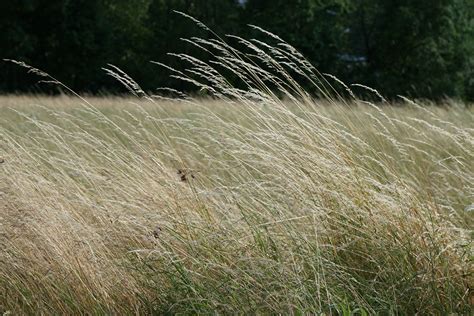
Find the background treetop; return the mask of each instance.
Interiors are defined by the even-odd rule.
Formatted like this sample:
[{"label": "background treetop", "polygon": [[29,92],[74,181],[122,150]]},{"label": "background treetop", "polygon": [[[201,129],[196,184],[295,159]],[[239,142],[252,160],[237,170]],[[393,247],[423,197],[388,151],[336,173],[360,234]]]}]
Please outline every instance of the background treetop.
[{"label": "background treetop", "polygon": [[[109,64],[116,65],[131,75],[148,91],[165,85],[184,90],[193,89],[180,82],[170,80],[167,72],[148,63],[154,59],[179,68],[179,61],[168,56],[168,52],[185,52],[207,58],[179,39],[193,36],[208,37],[213,36],[172,11],[182,11],[202,21],[220,36],[229,33],[251,38],[260,36],[246,25],[254,24],[277,34],[301,51],[321,72],[331,73],[348,83],[361,83],[378,89],[388,97],[399,95],[437,99],[448,96],[474,101],[474,3],[470,0],[382,0],[298,0],[294,1],[278,0],[94,0],[19,0],[13,5],[5,1],[0,2],[0,49],[2,58],[21,60],[49,73],[78,92],[121,92],[119,84],[105,75],[101,68]],[[2,62],[0,76],[0,92],[30,91],[51,92],[47,87],[35,84],[37,79],[12,65]]]}]

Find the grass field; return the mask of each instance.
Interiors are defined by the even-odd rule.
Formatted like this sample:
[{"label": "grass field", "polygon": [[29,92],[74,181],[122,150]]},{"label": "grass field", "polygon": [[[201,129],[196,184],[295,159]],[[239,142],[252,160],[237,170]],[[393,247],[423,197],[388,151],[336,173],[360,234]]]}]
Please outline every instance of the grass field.
[{"label": "grass field", "polygon": [[7,96],[0,99],[0,312],[57,314],[90,313],[257,313],[396,314],[470,314],[473,301],[472,211],[468,210],[474,198],[474,110],[458,106],[440,107],[411,104],[386,105],[348,104],[331,101],[257,103],[209,100],[179,102],[126,98],[80,98]]},{"label": "grass field", "polygon": [[[182,72],[161,64],[176,79],[195,85],[207,99],[188,98],[178,91],[163,88],[166,97],[149,95],[114,65],[105,70],[128,88],[132,97],[72,97],[2,96],[0,104],[0,314],[312,314],[355,315],[380,314],[471,314],[474,301],[473,249],[474,199],[474,108],[450,101],[436,105],[400,98],[400,103],[389,103],[376,91],[360,85],[346,86],[333,76],[318,73],[296,50],[276,36],[255,27],[278,43],[274,46],[234,37],[244,47],[241,51],[222,41],[193,38],[187,42],[209,53],[214,60],[205,62],[184,54],[174,55],[190,68]],[[67,87],[43,72],[16,61],[21,66],[68,91]],[[368,91],[379,103],[364,102],[353,89]]]}]

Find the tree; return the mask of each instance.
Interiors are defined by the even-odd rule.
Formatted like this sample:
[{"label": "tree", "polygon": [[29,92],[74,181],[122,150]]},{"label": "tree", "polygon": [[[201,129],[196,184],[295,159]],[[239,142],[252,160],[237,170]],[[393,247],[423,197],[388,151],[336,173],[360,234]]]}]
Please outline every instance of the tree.
[{"label": "tree", "polygon": [[[346,39],[344,20],[346,16],[350,1],[340,0],[298,0],[294,1],[278,0],[248,0],[245,5],[245,21],[250,24],[255,24],[281,37],[299,50],[321,71],[341,75],[340,48]],[[252,36],[257,34],[249,34]]]},{"label": "tree", "polygon": [[[55,66],[49,61],[54,52],[58,50],[59,42],[58,33],[53,31],[60,25],[64,1],[56,0],[47,1],[46,3],[36,0],[20,0],[13,5],[7,1],[0,2],[0,27],[1,31],[0,46],[1,58],[14,59],[37,65],[39,67],[49,68]],[[3,80],[0,81],[0,89],[6,91],[14,91],[22,87],[26,87],[30,89],[34,81],[32,76],[25,76],[24,71],[15,66],[4,64],[3,62],[1,74]]]},{"label": "tree", "polygon": [[[261,34],[245,26],[254,23],[280,36],[298,49],[322,72],[330,73],[349,83],[358,82],[378,89],[390,98],[399,94],[437,99],[448,96],[474,100],[474,1],[468,0],[391,0],[248,0],[243,5],[237,0],[19,0],[13,5],[7,1],[0,1],[0,57],[24,61],[53,75],[75,90],[96,92],[104,89],[113,92],[121,88],[118,83],[104,75],[101,69],[109,63],[114,64],[127,72],[148,90],[169,85],[184,90],[191,90],[191,86],[168,79],[169,72],[149,64],[149,60],[157,60],[176,68],[184,67],[181,61],[166,55],[170,52],[184,52],[206,60],[209,55],[178,39],[193,36],[209,38],[215,35],[200,28],[193,22],[173,12],[181,11],[200,20],[221,36],[229,33],[260,39]],[[0,91],[29,90],[37,79],[14,66],[1,63]]]},{"label": "tree", "polygon": [[473,29],[472,25],[473,13],[469,0],[432,0],[428,5],[423,1],[401,0],[360,0],[354,3],[348,26],[351,32],[352,42],[349,48],[350,54],[365,56],[364,61],[356,68],[351,77],[373,87],[378,88],[391,96],[398,94],[406,94],[416,97],[427,97],[437,99],[447,96],[468,96],[465,84],[468,75],[466,71],[472,63],[472,53]]},{"label": "tree", "polygon": [[[241,8],[237,0],[153,0],[150,6],[147,25],[151,33],[148,43],[147,55],[152,60],[159,61],[177,69],[182,69],[182,62],[173,57],[167,56],[167,53],[187,53],[205,60],[209,57],[203,52],[198,50],[194,47],[179,40],[181,38],[188,38],[194,36],[200,37],[206,39],[214,36],[209,32],[202,29],[194,22],[172,11],[179,11],[187,14],[203,22],[216,33],[222,36],[228,33],[233,33],[238,32],[240,12]],[[153,83],[153,87],[148,84],[148,88],[155,88],[161,86],[168,86],[185,90],[194,89],[194,87],[179,81],[169,79],[169,72],[163,70],[157,67],[148,67],[148,83]]]}]

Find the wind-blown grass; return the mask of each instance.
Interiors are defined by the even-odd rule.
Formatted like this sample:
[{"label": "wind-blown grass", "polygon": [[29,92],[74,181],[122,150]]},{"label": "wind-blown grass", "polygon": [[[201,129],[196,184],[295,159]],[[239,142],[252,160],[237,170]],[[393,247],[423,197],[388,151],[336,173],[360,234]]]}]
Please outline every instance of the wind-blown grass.
[{"label": "wind-blown grass", "polygon": [[[376,105],[358,100],[348,86],[342,87],[350,98],[342,98],[321,75],[286,43],[275,37],[276,45],[238,39],[251,53],[243,53],[220,40],[189,39],[215,56],[208,64],[183,54],[177,57],[192,64],[187,72],[175,70],[175,76],[196,84],[215,99],[196,100],[176,92],[181,100],[148,95],[129,77],[113,66],[108,73],[121,79],[138,98],[81,99],[66,97],[51,98],[19,97],[0,98],[0,154],[4,162],[0,166],[0,311],[19,313],[212,313],[384,313],[405,314],[470,313],[472,300],[472,212],[463,211],[474,199],[474,111],[461,107],[437,107],[406,103],[390,107],[386,101]],[[223,73],[230,73],[246,87],[236,88]],[[318,100],[310,95],[319,91]]]}]

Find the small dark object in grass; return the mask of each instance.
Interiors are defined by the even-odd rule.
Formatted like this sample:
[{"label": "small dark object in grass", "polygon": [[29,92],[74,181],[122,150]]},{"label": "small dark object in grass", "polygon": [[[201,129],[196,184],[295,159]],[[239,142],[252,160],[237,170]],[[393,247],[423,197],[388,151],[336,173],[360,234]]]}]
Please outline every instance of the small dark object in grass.
[{"label": "small dark object in grass", "polygon": [[0,164],[3,164],[5,161],[3,158],[0,158]]},{"label": "small dark object in grass", "polygon": [[154,238],[159,238],[160,235],[162,230],[161,227],[157,226],[153,231],[153,233],[152,233]]},{"label": "small dark object in grass", "polygon": [[191,170],[183,169],[178,169],[177,175],[178,174],[180,176],[180,180],[183,182],[189,181],[188,180],[190,176],[193,180],[195,177]]}]

